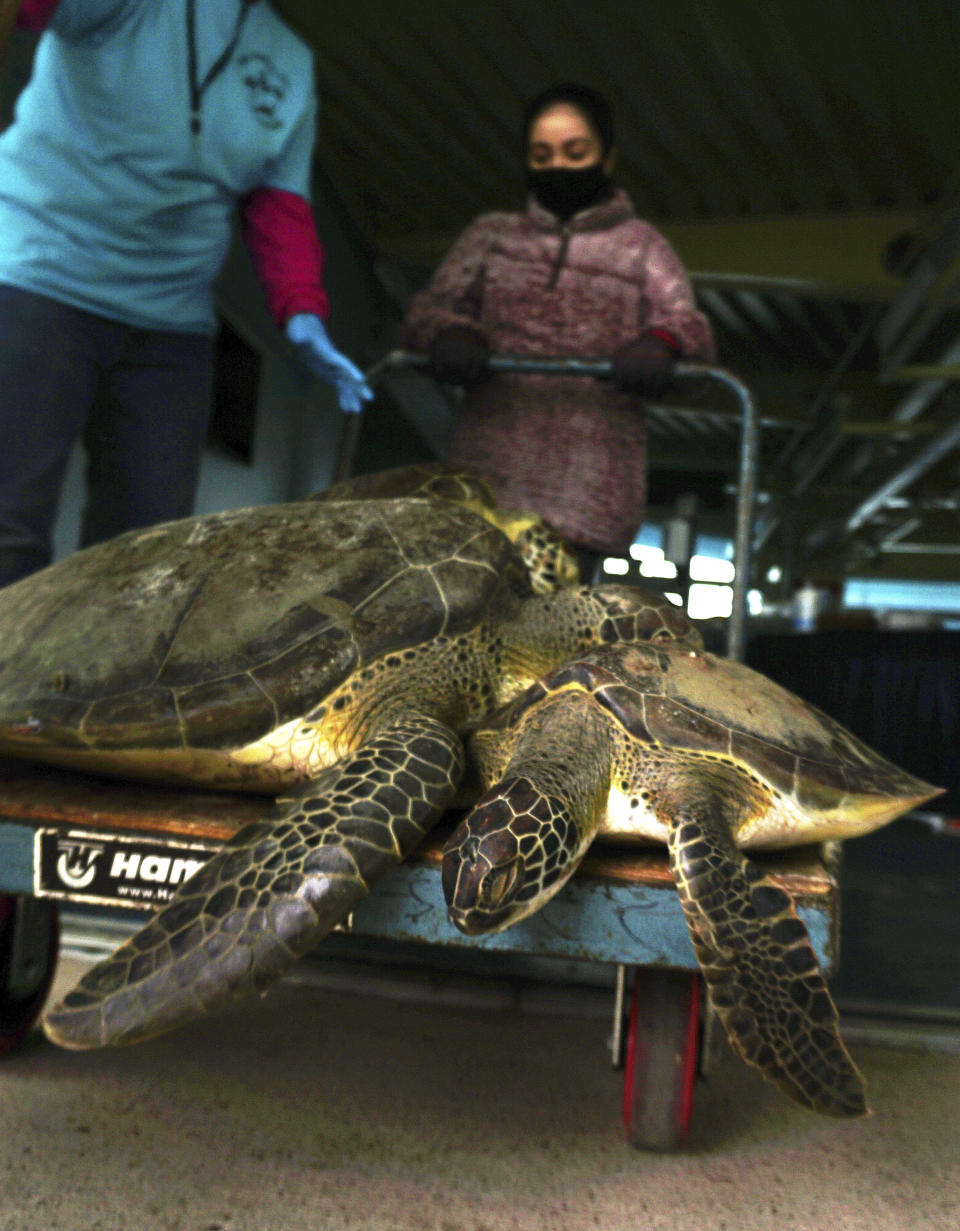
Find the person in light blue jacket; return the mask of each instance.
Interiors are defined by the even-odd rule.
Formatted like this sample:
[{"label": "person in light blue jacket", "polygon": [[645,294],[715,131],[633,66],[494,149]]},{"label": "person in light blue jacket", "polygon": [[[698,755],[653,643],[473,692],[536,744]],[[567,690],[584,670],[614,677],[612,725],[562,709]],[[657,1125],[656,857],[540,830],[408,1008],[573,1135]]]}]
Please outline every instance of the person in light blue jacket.
[{"label": "person in light blue jacket", "polygon": [[371,393],[357,368],[332,345],[323,322],[330,310],[322,281],[323,255],[308,199],[316,105],[311,52],[263,0],[22,0],[17,24],[41,32],[30,81],[18,100],[14,122],[0,137],[0,580],[5,585],[50,562],[52,527],[69,453],[78,438],[86,445],[88,500],[80,533],[84,546],[136,527],[191,513],[210,404],[214,311],[212,286],[227,253],[235,211],[273,316],[310,368],[334,387],[344,411],[357,412]]}]

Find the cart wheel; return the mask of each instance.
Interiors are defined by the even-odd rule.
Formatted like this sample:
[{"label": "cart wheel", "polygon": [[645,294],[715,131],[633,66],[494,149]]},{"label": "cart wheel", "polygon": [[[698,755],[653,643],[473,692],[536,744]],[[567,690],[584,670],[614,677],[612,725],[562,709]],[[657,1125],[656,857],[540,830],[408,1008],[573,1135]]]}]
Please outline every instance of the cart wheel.
[{"label": "cart wheel", "polygon": [[59,941],[58,911],[54,902],[25,895],[0,894],[0,1055],[10,1052],[22,1042],[38,1018],[48,995],[56,967]]},{"label": "cart wheel", "polygon": [[641,969],[637,971],[628,1030],[624,1078],[623,1116],[628,1141],[637,1148],[660,1151],[674,1150],[683,1144],[689,1127],[698,1060],[700,987],[697,973]]}]

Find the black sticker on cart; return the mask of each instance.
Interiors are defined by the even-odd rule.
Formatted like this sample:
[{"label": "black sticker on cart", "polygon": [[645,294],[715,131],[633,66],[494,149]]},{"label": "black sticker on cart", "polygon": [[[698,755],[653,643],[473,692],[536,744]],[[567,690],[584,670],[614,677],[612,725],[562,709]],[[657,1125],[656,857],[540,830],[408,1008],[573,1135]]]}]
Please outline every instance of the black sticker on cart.
[{"label": "black sticker on cart", "polygon": [[162,905],[170,900],[179,886],[203,866],[219,846],[134,836],[117,836],[77,830],[40,829],[35,832],[34,857],[34,891],[36,896],[58,898],[72,901],[142,909]]}]

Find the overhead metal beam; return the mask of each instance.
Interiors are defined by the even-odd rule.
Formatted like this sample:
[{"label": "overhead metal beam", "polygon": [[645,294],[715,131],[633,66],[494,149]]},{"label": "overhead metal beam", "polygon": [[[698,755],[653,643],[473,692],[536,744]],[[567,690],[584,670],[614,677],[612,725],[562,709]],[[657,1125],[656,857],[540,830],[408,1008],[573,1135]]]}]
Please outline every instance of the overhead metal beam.
[{"label": "overhead metal beam", "polygon": [[905,281],[884,267],[884,254],[892,240],[917,228],[919,220],[915,212],[900,211],[846,212],[821,216],[787,215],[757,218],[716,219],[704,222],[663,224],[663,231],[679,253],[695,285],[758,290],[779,290],[844,299],[889,302],[901,295]]},{"label": "overhead metal beam", "polygon": [[[794,489],[794,496],[802,494],[834,458],[844,441],[842,412],[837,409],[829,412],[829,419],[821,425],[814,440],[807,445],[806,456],[801,455],[793,468],[798,477]],[[854,352],[884,320],[876,305],[859,335],[850,342],[844,356],[831,373],[816,398],[810,412],[812,417],[828,408],[830,401],[835,398]],[[912,423],[948,388],[948,378],[922,380],[893,408],[889,419],[898,424]],[[757,531],[755,547],[758,551],[769,541],[784,515],[785,506],[781,503],[767,510]],[[865,445],[847,462],[843,472],[845,478],[854,478],[870,464],[874,455],[873,446]],[[938,359],[938,367],[950,368],[960,361],[960,338],[944,349]],[[780,460],[781,465],[786,464],[792,451],[801,444],[803,438],[799,434]]]},{"label": "overhead metal beam", "polygon": [[960,419],[958,419],[931,441],[918,450],[911,459],[902,466],[868,498],[860,502],[846,520],[845,531],[851,533],[857,529],[884,505],[887,498],[898,494],[924,474],[945,456],[960,445]]},{"label": "overhead metal beam", "polygon": [[960,556],[960,543],[946,544],[934,544],[908,541],[881,545],[881,551],[886,554],[917,555],[935,555]]},{"label": "overhead metal beam", "polygon": [[[921,380],[895,407],[890,417],[892,422],[899,424],[913,423],[949,388],[947,379]],[[874,459],[874,448],[868,445],[857,451],[844,468],[844,478],[853,478],[865,471]],[[960,361],[960,338],[943,350],[939,358],[939,364],[948,367]]]},{"label": "overhead metal beam", "polygon": [[955,208],[948,214],[920,254],[904,288],[876,329],[876,339],[887,367],[901,366],[932,329],[947,307],[956,304],[958,287],[960,283],[960,209]]}]

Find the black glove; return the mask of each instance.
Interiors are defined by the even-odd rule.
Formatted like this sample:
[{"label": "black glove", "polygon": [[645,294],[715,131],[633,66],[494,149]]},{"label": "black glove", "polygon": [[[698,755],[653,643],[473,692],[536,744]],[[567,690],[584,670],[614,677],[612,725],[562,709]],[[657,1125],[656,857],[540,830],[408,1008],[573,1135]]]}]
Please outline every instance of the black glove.
[{"label": "black glove", "polygon": [[663,394],[672,381],[676,354],[674,350],[666,340],[655,334],[650,333],[642,335],[620,348],[612,357],[612,377],[616,387],[622,391],[640,394],[655,399]]},{"label": "black glove", "polygon": [[484,334],[478,329],[464,325],[451,325],[439,332],[434,339],[429,349],[430,370],[436,379],[443,382],[468,386],[478,384],[489,377],[487,364],[490,356],[490,346]]}]

